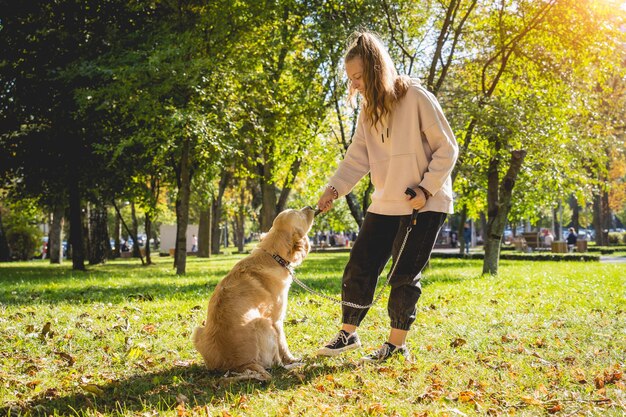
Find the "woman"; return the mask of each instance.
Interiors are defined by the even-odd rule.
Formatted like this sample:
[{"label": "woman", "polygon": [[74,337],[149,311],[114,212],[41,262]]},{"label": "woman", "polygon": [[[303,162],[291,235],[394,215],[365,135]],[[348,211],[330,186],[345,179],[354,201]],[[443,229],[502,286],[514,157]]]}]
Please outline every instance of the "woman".
[{"label": "woman", "polygon": [[[391,256],[397,265],[394,275],[390,280],[391,289],[388,306],[391,328],[388,339],[381,348],[364,357],[361,361],[383,361],[395,355],[410,357],[405,344],[408,331],[415,319],[417,302],[421,294],[420,275],[430,256],[438,233],[448,213],[452,213],[452,186],[450,176],[458,155],[458,147],[452,131],[435,97],[414,80],[397,74],[389,54],[379,39],[371,33],[355,33],[355,40],[345,56],[345,69],[350,82],[350,98],[358,92],[363,99],[354,136],[345,156],[318,201],[318,208],[325,212],[332,208],[334,200],[349,193],[359,180],[369,172],[375,189],[362,226],[352,249],[342,280],[342,300],[361,305],[371,304],[379,275]],[[369,310],[342,305],[342,328],[331,341],[316,353],[322,356],[333,356],[361,346],[356,330]],[[399,260],[398,255],[414,210],[419,210],[416,224],[412,229]],[[414,190],[415,198],[405,194],[407,188]]]}]

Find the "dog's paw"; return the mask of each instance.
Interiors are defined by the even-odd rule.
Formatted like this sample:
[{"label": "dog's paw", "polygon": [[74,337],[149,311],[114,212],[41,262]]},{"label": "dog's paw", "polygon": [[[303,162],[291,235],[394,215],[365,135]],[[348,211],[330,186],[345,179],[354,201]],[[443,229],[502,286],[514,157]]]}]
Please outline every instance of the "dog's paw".
[{"label": "dog's paw", "polygon": [[222,378],[224,382],[235,382],[253,380],[264,382],[270,381],[272,378],[271,374],[264,369],[246,369],[241,372],[227,372]]},{"label": "dog's paw", "polygon": [[291,355],[287,355],[282,358],[283,365],[287,365],[295,363],[302,362],[302,360],[301,358],[297,358]]},{"label": "dog's paw", "polygon": [[288,369],[286,370],[291,370],[296,368],[301,367],[305,365],[304,361],[300,360],[296,360],[296,361],[286,364],[283,364],[283,368]]}]

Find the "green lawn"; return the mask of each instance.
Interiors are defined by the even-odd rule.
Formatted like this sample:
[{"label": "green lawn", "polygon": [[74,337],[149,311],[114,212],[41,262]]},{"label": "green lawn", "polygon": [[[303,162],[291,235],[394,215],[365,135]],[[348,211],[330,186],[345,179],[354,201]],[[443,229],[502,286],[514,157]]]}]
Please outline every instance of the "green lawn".
[{"label": "green lawn", "polygon": [[[358,365],[360,356],[383,343],[387,333],[386,295],[370,312],[359,332],[365,348],[340,358],[318,359],[311,354],[337,331],[340,321],[340,307],[292,286],[286,330],[292,352],[304,358],[304,366],[290,370],[274,369],[271,383],[239,382],[205,370],[190,341],[191,330],[203,320],[207,301],[217,282],[242,255],[221,255],[207,260],[189,258],[187,277],[175,277],[170,258],[157,258],[157,265],[142,268],[137,260],[116,261],[81,273],[71,271],[69,263],[55,267],[43,262],[0,264],[0,415],[175,416],[264,416],[268,415],[503,416],[624,416],[626,412],[626,380],[623,376],[626,358],[626,264],[502,261],[499,277],[481,277],[482,261],[434,259],[425,277],[418,318],[407,342],[415,360],[410,364],[398,360],[382,365]],[[348,254],[312,253],[298,271],[298,277],[317,289],[338,296],[341,273]]]}]

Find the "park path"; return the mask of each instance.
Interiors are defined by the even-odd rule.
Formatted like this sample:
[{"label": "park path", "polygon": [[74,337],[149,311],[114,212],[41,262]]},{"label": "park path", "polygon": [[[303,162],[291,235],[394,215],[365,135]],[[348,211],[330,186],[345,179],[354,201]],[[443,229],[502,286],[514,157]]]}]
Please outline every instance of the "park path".
[{"label": "park path", "polygon": [[[600,262],[605,263],[622,264],[622,263],[626,264],[626,256],[615,257],[607,256],[600,256]],[[458,253],[460,249],[456,248],[435,248],[432,252],[451,253]],[[482,252],[481,250],[477,252]]]},{"label": "park path", "polygon": [[605,256],[601,256],[600,258],[600,262],[607,263],[626,263],[626,256],[614,257]]}]

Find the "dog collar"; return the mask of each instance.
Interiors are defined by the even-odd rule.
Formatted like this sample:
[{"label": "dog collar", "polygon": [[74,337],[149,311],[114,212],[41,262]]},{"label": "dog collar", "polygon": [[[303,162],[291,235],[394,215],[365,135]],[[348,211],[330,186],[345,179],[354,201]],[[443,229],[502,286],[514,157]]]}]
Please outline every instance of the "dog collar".
[{"label": "dog collar", "polygon": [[290,262],[281,257],[281,256],[277,254],[273,254],[263,249],[266,253],[270,254],[275,261],[280,265],[286,269],[291,273],[292,273],[292,267],[290,266]]},{"label": "dog collar", "polygon": [[277,261],[280,265],[287,269],[290,269],[290,262],[281,257],[280,255],[276,254],[272,254],[273,259]]}]

